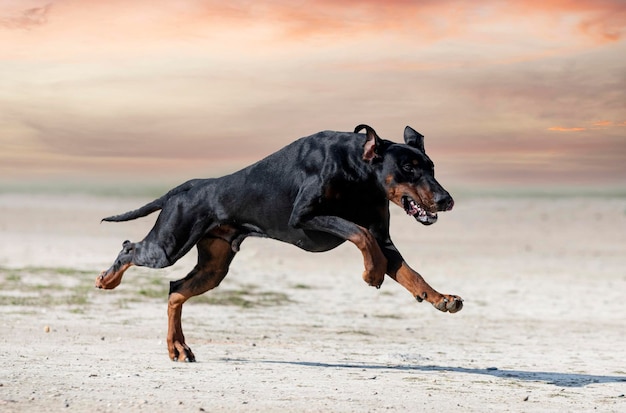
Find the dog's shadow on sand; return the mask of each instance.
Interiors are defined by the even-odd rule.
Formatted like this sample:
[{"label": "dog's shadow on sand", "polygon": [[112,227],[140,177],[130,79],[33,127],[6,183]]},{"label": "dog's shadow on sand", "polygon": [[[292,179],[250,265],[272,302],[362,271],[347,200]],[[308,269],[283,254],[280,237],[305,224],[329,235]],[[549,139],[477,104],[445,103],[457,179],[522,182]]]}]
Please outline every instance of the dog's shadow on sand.
[{"label": "dog's shadow on sand", "polygon": [[555,372],[500,369],[494,367],[486,368],[472,368],[430,365],[401,365],[346,363],[329,363],[298,361],[285,361],[267,360],[259,361],[236,359],[228,359],[228,361],[249,362],[256,362],[272,364],[279,364],[319,368],[346,369],[401,371],[446,372],[463,373],[467,374],[484,375],[500,378],[544,383],[562,387],[583,387],[587,385],[594,384],[622,382],[626,382],[626,376],[590,375],[586,374],[566,373]]}]

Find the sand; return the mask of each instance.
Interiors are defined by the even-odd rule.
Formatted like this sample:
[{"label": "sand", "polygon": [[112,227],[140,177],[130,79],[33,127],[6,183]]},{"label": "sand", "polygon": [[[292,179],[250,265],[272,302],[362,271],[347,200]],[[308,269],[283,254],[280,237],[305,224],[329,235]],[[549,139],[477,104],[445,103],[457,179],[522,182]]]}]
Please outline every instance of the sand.
[{"label": "sand", "polygon": [[105,292],[92,288],[95,276],[110,265],[125,239],[140,240],[152,225],[157,214],[137,221],[118,224],[98,222],[102,217],[134,208],[148,199],[67,195],[0,194],[0,412],[66,411],[185,412],[215,411],[242,412],[291,411],[295,412],[466,411],[585,411],[624,412],[626,403],[626,198],[457,198],[457,206],[431,227],[421,226],[395,206],[392,210],[392,237],[407,261],[441,292],[462,295],[466,307],[457,314],[440,313],[427,303],[418,303],[400,286],[388,278],[380,290],[369,287],[361,280],[361,253],[348,243],[328,253],[314,254],[271,240],[247,239],[233,262],[230,273],[219,288],[185,304],[183,318],[186,337],[199,362],[177,364],[168,359],[165,343],[168,281],[183,277],[195,262],[195,251],[167,270],[130,268],[119,288]]}]

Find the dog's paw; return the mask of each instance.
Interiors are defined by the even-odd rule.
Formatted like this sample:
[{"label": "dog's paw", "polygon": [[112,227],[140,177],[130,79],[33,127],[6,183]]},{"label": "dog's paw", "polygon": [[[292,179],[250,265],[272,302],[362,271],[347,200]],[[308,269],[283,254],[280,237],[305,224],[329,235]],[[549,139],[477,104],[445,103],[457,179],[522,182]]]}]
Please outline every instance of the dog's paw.
[{"label": "dog's paw", "polygon": [[439,301],[432,303],[434,307],[441,311],[446,312],[454,313],[460,311],[463,307],[463,300],[461,297],[454,295],[443,295]]},{"label": "dog's paw", "polygon": [[101,289],[113,289],[117,287],[121,282],[125,271],[132,265],[129,263],[122,265],[117,263],[107,270],[101,272],[98,276],[95,281],[95,287]]},{"label": "dog's paw", "polygon": [[415,296],[416,300],[419,302],[426,300],[430,302],[434,307],[443,312],[447,312],[454,313],[460,311],[463,307],[463,300],[461,297],[454,295],[440,295],[440,298],[436,300],[432,300],[425,292],[421,296],[419,295]]},{"label": "dog's paw", "polygon": [[168,349],[169,355],[171,360],[177,362],[195,362],[196,360],[194,355],[190,348],[183,342],[177,340],[170,344],[168,344]]},{"label": "dog's paw", "polygon": [[375,287],[379,290],[384,280],[385,273],[376,272],[370,271],[364,271],[362,276],[364,281],[370,286]]}]

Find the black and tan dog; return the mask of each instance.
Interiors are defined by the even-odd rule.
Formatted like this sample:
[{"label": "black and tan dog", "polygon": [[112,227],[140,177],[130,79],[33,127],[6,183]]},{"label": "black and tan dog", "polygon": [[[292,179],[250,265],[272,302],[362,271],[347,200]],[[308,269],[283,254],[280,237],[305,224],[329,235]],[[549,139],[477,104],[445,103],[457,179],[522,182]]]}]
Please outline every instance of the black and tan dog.
[{"label": "black and tan dog", "polygon": [[[415,271],[408,266],[391,241],[389,233],[389,201],[398,205],[425,226],[437,221],[437,212],[451,210],[454,203],[449,193],[434,179],[433,163],[425,153],[422,135],[407,126],[404,132],[405,145],[379,138],[374,130],[366,125],[358,125],[354,133],[326,131],[302,138],[260,161],[238,172],[220,178],[191,180],[173,189],[163,196],[134,211],[107,218],[103,221],[128,221],[161,210],[155,225],[143,241],[134,243],[126,240],[114,264],[96,278],[96,287],[112,289],[119,285],[125,271],[132,265],[161,268],[174,264],[195,245],[198,251],[197,265],[184,279],[171,282],[168,305],[168,329],[167,344],[170,358],[174,360],[195,361],[195,356],[185,342],[181,322],[182,305],[186,300],[218,286],[227,273],[230,264],[242,241],[249,236],[268,237],[289,243],[308,251],[317,252],[330,250],[348,240],[362,252],[365,268],[362,278],[370,285],[379,288],[386,274],[402,285],[419,301],[426,300],[442,311],[458,312],[463,306],[461,297],[438,293]],[[357,133],[365,128],[366,134]]]}]

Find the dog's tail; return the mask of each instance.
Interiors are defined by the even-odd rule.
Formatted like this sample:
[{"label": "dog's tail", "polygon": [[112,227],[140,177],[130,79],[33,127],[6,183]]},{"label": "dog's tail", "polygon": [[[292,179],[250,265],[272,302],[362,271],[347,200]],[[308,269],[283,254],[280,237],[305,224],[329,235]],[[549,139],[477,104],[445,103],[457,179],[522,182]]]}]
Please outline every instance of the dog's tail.
[{"label": "dog's tail", "polygon": [[162,197],[151,202],[135,210],[127,212],[117,215],[107,217],[102,219],[102,221],[113,222],[118,222],[127,221],[135,219],[146,216],[158,210],[162,209],[165,201]]},{"label": "dog's tail", "polygon": [[186,182],[171,190],[160,198],[156,199],[137,209],[117,215],[104,218],[101,220],[108,222],[120,222],[132,220],[149,215],[150,214],[163,208],[168,199],[180,193],[187,191],[202,180],[199,179],[195,179]]}]

